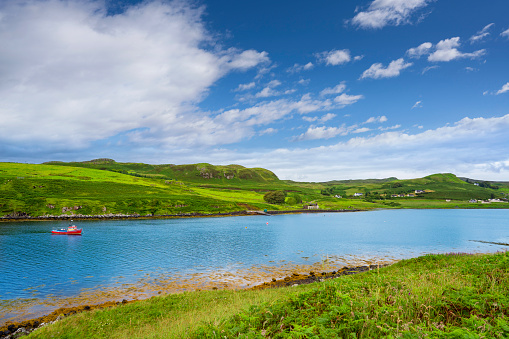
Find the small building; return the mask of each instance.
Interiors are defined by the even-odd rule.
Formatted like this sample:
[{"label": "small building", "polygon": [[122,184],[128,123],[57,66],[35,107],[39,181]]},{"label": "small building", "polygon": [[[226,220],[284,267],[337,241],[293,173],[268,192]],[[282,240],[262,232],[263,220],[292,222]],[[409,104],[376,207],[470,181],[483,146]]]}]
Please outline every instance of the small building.
[{"label": "small building", "polygon": [[353,197],[354,196],[355,197],[359,197],[363,195],[363,193],[354,193]]},{"label": "small building", "polygon": [[311,203],[303,206],[305,210],[306,209],[319,209],[319,208],[318,204],[315,203]]},{"label": "small building", "polygon": [[335,195],[335,198],[342,198],[342,196],[340,195]]},{"label": "small building", "polygon": [[415,194],[411,193],[410,193],[406,196],[409,197],[415,197]]},{"label": "small building", "polygon": [[446,199],[446,202],[451,202],[451,199]]},{"label": "small building", "polygon": [[475,199],[471,199],[470,198],[469,203],[476,203],[479,202]]},{"label": "small building", "polygon": [[426,192],[423,190],[415,190],[416,195],[417,194],[424,193]]}]

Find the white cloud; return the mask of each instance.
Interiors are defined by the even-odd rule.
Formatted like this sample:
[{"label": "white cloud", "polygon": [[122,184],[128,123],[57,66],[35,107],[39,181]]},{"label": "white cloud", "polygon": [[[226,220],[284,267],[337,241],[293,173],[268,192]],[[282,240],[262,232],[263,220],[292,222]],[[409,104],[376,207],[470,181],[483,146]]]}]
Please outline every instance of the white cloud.
[{"label": "white cloud", "polygon": [[239,51],[236,49],[230,49],[224,59],[229,61],[227,64],[229,68],[234,69],[245,70],[257,66],[257,65],[269,62],[268,53],[266,52],[260,52],[253,50],[248,50],[238,53]]},{"label": "white cloud", "polygon": [[343,93],[342,94],[334,98],[334,102],[335,102],[342,106],[350,105],[355,103],[361,99],[365,98],[364,97],[363,95],[350,95]]},{"label": "white cloud", "polygon": [[[489,179],[506,180],[509,170],[509,159],[505,151],[509,142],[509,115],[490,118],[465,118],[453,124],[431,130],[420,129],[416,134],[406,133],[402,131],[390,131],[364,137],[357,136],[330,146],[322,146],[309,148],[279,149],[263,153],[264,165],[274,171],[282,179],[297,179],[311,181],[324,181],[337,179],[382,178],[393,176],[400,178],[416,178],[435,173],[452,172],[459,176]],[[343,127],[317,128],[310,129],[306,137],[331,137],[345,133],[347,128]],[[249,158],[255,158],[252,153]]]},{"label": "white cloud", "polygon": [[316,55],[319,59],[319,60],[326,63],[326,65],[330,65],[334,66],[350,62],[351,61],[351,57],[350,52],[347,48],[342,50],[334,50],[327,52],[323,52]]},{"label": "white cloud", "polygon": [[308,122],[313,122],[317,121],[321,123],[327,122],[328,121],[336,117],[337,115],[332,113],[328,113],[319,118],[319,117],[314,116],[316,117],[312,117],[304,116],[302,119]]},{"label": "white cloud", "polygon": [[[191,7],[184,2],[144,2],[126,9],[123,13],[108,16],[104,1],[30,0],[23,1],[7,0],[0,3],[1,20],[0,35],[3,51],[0,55],[0,115],[2,119],[0,126],[0,143],[6,146],[30,148],[37,145],[38,150],[58,148],[62,152],[84,148],[95,142],[117,136],[123,142],[150,142],[158,146],[169,140],[184,144],[191,140],[187,132],[193,128],[190,124],[207,122],[207,117],[196,109],[196,104],[200,102],[214,83],[231,71],[243,71],[270,62],[267,53],[250,50],[208,48],[215,43],[201,21],[203,9]],[[198,139],[214,139],[214,135],[208,135]]]},{"label": "white cloud", "polygon": [[303,65],[295,63],[291,68],[287,69],[287,71],[291,73],[295,73],[303,71],[310,70],[314,67],[314,64],[311,62],[306,63],[308,64]]},{"label": "white cloud", "polygon": [[268,85],[255,95],[256,98],[265,98],[273,96],[276,96],[281,94],[280,92],[273,89],[275,87],[281,86],[281,82],[278,80],[273,80],[266,84]]},{"label": "white cloud", "polygon": [[508,29],[504,31],[503,31],[500,35],[504,37],[509,38],[509,29]]},{"label": "white cloud", "polygon": [[423,107],[422,102],[423,101],[417,101],[412,107],[411,109],[417,108],[421,108]]},{"label": "white cloud", "polygon": [[260,136],[270,134],[268,135],[273,134],[274,134],[278,132],[278,130],[273,128],[269,128],[265,129],[259,132],[259,134]]},{"label": "white cloud", "polygon": [[[384,131],[396,129],[401,128],[401,126],[402,125],[399,124],[395,125],[387,127],[381,127],[383,126],[378,127],[379,130]],[[419,127],[422,128],[422,126]]]},{"label": "white cloud", "polygon": [[341,83],[331,88],[326,88],[320,92],[320,95],[325,96],[325,95],[336,94],[342,93],[346,88],[346,86],[345,82],[341,82]]},{"label": "white cloud", "polygon": [[364,122],[364,124],[369,123],[382,123],[387,121],[388,120],[386,116],[379,116],[377,117],[371,117]]},{"label": "white cloud", "polygon": [[361,127],[363,128],[359,128],[352,131],[352,133],[356,134],[363,133],[370,131],[371,131],[371,129],[367,127]]},{"label": "white cloud", "polygon": [[497,95],[500,94],[504,93],[509,91],[509,82],[504,85],[503,86],[501,89],[496,92]]},{"label": "white cloud", "polygon": [[328,113],[326,114],[320,118],[320,120],[321,122],[325,122],[330,120],[336,117],[336,114],[330,113]]},{"label": "white cloud", "polygon": [[355,25],[362,28],[368,28],[377,29],[382,28],[387,25],[392,25],[396,26],[410,23],[410,19],[415,11],[428,5],[429,0],[374,0],[369,6],[367,10],[357,13],[351,21]]},{"label": "white cloud", "polygon": [[391,62],[385,69],[381,63],[375,63],[368,69],[363,72],[361,79],[367,78],[371,78],[375,79],[399,76],[401,71],[411,66],[413,64],[405,62],[403,58],[401,58]]},{"label": "white cloud", "polygon": [[424,55],[428,54],[433,45],[433,44],[429,42],[425,42],[415,48],[411,48],[405,53],[410,57],[415,58],[419,58]]},{"label": "white cloud", "polygon": [[303,116],[302,118],[304,121],[311,122],[317,121],[319,118],[315,116],[316,117]]},{"label": "white cloud", "polygon": [[447,62],[455,59],[464,58],[476,58],[481,56],[485,54],[485,49],[480,50],[470,53],[462,53],[456,48],[460,46],[459,37],[453,37],[453,38],[441,40],[436,46],[436,50],[428,56],[428,61],[435,62]]},{"label": "white cloud", "polygon": [[491,24],[486,25],[483,29],[479,31],[474,35],[470,38],[470,42],[473,43],[478,42],[484,39],[491,34],[487,31],[495,24],[493,23],[489,23]]},{"label": "white cloud", "polygon": [[250,82],[252,83],[243,84],[239,84],[239,86],[234,90],[237,91],[243,91],[251,89],[255,87],[256,86],[255,82]]},{"label": "white cloud", "polygon": [[281,85],[282,83],[278,80],[273,80],[269,82],[267,86],[271,88],[273,88]]},{"label": "white cloud", "polygon": [[314,126],[310,126],[307,131],[294,139],[294,141],[310,140],[323,139],[329,139],[334,137],[338,135],[346,135],[349,131],[344,127],[332,127],[320,126],[318,127]]},{"label": "white cloud", "polygon": [[274,90],[270,87],[264,87],[260,92],[256,93],[255,97],[258,98],[265,98],[273,96],[276,96],[280,94],[279,92]]},{"label": "white cloud", "polygon": [[429,66],[424,68],[421,74],[424,74],[429,71],[434,69],[438,69],[440,67],[436,65],[433,66]]}]

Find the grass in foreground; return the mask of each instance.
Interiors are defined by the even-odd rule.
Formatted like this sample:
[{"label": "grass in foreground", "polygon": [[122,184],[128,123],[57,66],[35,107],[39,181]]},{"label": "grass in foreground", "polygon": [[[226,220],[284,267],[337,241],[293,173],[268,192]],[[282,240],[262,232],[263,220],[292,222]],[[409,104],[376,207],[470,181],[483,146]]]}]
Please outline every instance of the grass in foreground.
[{"label": "grass in foreground", "polygon": [[289,288],[255,291],[204,291],[165,296],[104,310],[98,310],[71,316],[50,326],[39,329],[31,334],[30,338],[257,338],[422,338],[505,338],[509,336],[509,252],[489,255],[430,255],[403,261],[386,268],[318,283]]}]

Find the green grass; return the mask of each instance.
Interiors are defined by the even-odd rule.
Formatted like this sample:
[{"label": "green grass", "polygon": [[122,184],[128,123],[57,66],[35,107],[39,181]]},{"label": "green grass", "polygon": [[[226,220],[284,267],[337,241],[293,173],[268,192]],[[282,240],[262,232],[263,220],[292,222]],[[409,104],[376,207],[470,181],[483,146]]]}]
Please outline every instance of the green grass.
[{"label": "green grass", "polygon": [[346,276],[313,284],[279,289],[232,291],[223,290],[194,292],[164,296],[116,307],[77,314],[31,333],[30,338],[257,338],[507,338],[509,334],[509,252],[486,255],[468,255],[464,254],[432,255],[401,261],[391,266],[352,276]]}]

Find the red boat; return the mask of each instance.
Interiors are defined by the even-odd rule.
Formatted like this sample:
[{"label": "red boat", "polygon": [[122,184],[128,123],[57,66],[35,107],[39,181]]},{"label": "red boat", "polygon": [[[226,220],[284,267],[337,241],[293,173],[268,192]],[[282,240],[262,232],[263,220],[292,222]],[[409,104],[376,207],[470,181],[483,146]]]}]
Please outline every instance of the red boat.
[{"label": "red boat", "polygon": [[73,235],[81,235],[82,231],[82,229],[76,229],[78,228],[74,225],[69,225],[68,229],[52,230],[52,234]]}]

